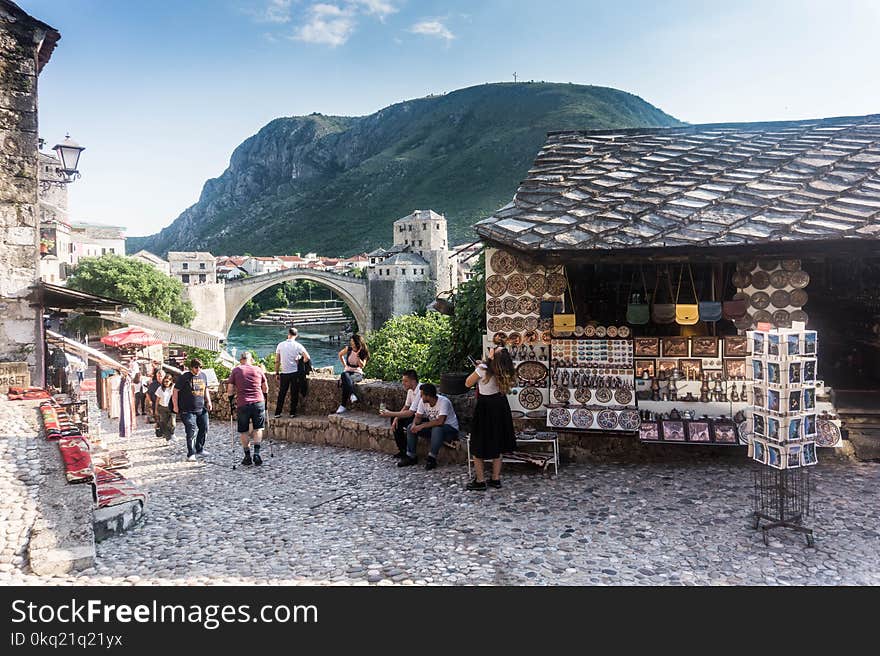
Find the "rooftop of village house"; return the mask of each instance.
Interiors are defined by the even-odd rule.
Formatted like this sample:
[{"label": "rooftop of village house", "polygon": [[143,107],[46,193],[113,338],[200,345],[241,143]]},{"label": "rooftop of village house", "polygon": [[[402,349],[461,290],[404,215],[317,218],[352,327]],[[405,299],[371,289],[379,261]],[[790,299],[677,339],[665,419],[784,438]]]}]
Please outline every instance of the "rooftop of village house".
[{"label": "rooftop of village house", "polygon": [[743,246],[815,241],[880,239],[880,115],[781,122],[698,125],[674,128],[551,132],[512,202],[475,226],[479,235],[488,241],[525,251],[574,251],[595,250],[617,252],[662,248]]}]

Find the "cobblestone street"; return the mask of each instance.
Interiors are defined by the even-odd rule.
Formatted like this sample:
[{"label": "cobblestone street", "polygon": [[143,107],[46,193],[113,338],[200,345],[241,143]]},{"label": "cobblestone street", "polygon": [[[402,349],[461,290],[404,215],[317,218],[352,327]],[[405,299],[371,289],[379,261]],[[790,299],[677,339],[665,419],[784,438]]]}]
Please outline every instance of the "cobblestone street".
[{"label": "cobblestone street", "polygon": [[41,578],[29,573],[26,563],[27,538],[35,515],[34,474],[26,469],[27,442],[36,439],[36,424],[14,423],[4,402],[0,492],[3,535],[0,581],[4,584],[567,584],[880,584],[880,465],[823,461],[814,470],[813,516],[808,522],[816,531],[816,549],[807,549],[801,535],[777,529],[768,548],[750,526],[751,478],[748,463],[655,464],[651,465],[578,464],[564,466],[555,480],[526,470],[506,471],[503,489],[477,493],[465,492],[466,468],[452,465],[427,473],[421,467],[398,469],[390,456],[326,447],[274,444],[274,459],[264,446],[264,466],[231,469],[230,426],[214,423],[207,445],[210,455],[197,463],[186,462],[181,427],[172,446],[152,436],[152,425],[141,426],[135,437],[108,445],[127,449],[134,465],[126,474],[150,494],[145,521],[130,532],[98,544],[96,566],[73,577]]}]

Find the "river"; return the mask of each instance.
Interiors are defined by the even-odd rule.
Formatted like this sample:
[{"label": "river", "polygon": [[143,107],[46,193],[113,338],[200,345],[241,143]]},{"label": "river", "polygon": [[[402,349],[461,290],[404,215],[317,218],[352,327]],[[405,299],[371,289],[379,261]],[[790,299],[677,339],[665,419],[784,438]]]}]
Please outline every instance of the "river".
[{"label": "river", "polygon": [[[239,353],[244,350],[249,350],[262,357],[274,352],[278,343],[287,338],[287,329],[283,326],[250,325],[234,324],[228,335],[227,344],[229,352],[234,347]],[[343,326],[339,324],[326,324],[301,328],[298,339],[308,351],[314,367],[334,366],[336,373],[341,373],[341,364],[338,358],[338,353],[343,344],[328,341],[328,335],[338,335]]]}]

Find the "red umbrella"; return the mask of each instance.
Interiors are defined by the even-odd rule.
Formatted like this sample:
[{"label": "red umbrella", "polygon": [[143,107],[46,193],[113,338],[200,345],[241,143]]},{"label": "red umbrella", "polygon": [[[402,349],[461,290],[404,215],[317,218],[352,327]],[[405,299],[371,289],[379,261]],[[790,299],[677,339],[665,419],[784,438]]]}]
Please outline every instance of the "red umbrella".
[{"label": "red umbrella", "polygon": [[132,326],[112,331],[105,336],[101,338],[101,342],[109,346],[115,347],[132,346],[150,346],[165,343],[153,334],[138,326]]}]

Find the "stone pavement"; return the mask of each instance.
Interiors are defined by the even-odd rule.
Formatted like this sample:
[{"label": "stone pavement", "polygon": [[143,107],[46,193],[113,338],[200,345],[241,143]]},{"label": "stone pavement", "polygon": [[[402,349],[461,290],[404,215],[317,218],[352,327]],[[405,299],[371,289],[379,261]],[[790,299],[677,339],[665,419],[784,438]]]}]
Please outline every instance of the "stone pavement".
[{"label": "stone pavement", "polygon": [[428,473],[421,467],[398,469],[387,455],[310,445],[274,444],[275,458],[265,446],[263,467],[231,468],[229,424],[213,423],[207,447],[211,455],[195,463],[186,463],[181,426],[171,447],[152,435],[152,425],[141,426],[134,437],[108,446],[127,448],[135,466],[125,473],[150,494],[146,518],[136,529],[97,545],[97,566],[72,577],[41,578],[29,573],[23,554],[34,513],[24,439],[8,437],[33,430],[11,418],[1,403],[0,516],[4,519],[0,584],[568,584],[880,584],[880,464],[824,462],[813,468],[815,549],[806,549],[802,535],[777,530],[768,548],[750,526],[751,488],[750,465],[745,462],[632,465],[584,464],[564,466],[555,480],[523,468],[505,472],[503,489],[477,493],[465,492],[466,467],[448,465]]}]

